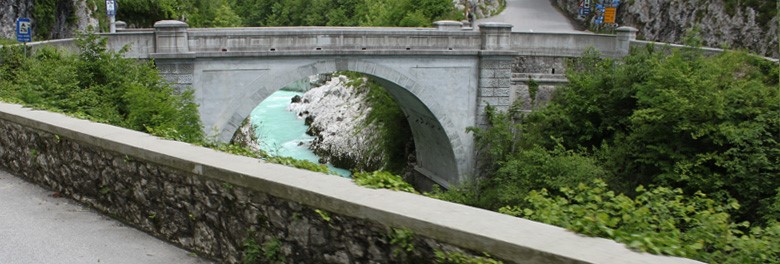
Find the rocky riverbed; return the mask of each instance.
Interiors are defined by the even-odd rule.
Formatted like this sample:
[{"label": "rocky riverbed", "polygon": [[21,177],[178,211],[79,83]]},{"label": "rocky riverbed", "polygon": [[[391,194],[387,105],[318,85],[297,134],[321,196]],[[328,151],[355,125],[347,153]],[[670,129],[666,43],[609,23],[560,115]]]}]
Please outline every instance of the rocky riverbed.
[{"label": "rocky riverbed", "polygon": [[350,80],[346,76],[340,75],[331,78],[321,86],[311,89],[287,108],[296,113],[300,118],[305,119],[309,129],[307,133],[315,137],[309,148],[322,158],[321,163],[329,162],[335,166],[359,171],[362,170],[369,171],[381,169],[385,154],[380,144],[381,140],[375,124],[366,124],[366,116],[371,109],[367,102],[367,91],[354,88],[349,85]]},{"label": "rocky riverbed", "polygon": [[[382,135],[378,132],[380,124],[372,123],[367,125],[366,119],[371,108],[367,98],[367,89],[352,87],[350,79],[343,75],[333,76],[328,74],[308,79],[312,87],[304,95],[291,98],[287,110],[294,113],[309,126],[307,133],[315,138],[307,145],[320,158],[319,163],[329,163],[335,167],[347,169],[353,171],[372,171],[384,168],[387,152],[382,145]],[[263,142],[254,134],[257,127],[253,127],[251,118],[247,118],[234,136],[231,142],[258,150]]]}]

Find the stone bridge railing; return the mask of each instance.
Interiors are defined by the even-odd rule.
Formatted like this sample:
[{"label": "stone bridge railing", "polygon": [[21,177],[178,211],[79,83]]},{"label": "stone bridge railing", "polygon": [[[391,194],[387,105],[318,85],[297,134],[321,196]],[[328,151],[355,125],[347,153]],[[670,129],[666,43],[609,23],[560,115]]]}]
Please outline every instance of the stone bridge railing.
[{"label": "stone bridge railing", "polygon": [[[247,28],[188,28],[186,23],[175,21],[160,21],[151,29],[120,30],[116,34],[101,34],[108,38],[109,47],[117,51],[127,44],[132,47],[126,57],[139,58],[162,57],[171,53],[190,53],[198,57],[231,56],[335,55],[403,55],[428,54],[447,55],[480,55],[480,51],[503,51],[502,55],[523,55],[569,57],[576,57],[592,46],[607,56],[618,57],[627,54],[630,42],[634,39],[636,29],[620,28],[617,35],[604,35],[581,33],[526,33],[512,32],[501,24],[486,23],[479,26],[479,30],[463,28],[461,22],[447,21],[436,22],[434,28],[372,28],[350,27],[289,27]],[[31,46],[52,45],[75,51],[75,42],[71,39],[30,43]]]},{"label": "stone bridge railing", "polygon": [[36,111],[0,102],[0,167],[27,180],[50,188],[137,228],[206,257],[229,263],[239,263],[251,250],[266,263],[275,260],[292,263],[433,263],[437,254],[481,255],[486,254],[509,263],[697,263],[691,260],[637,253],[611,240],[584,237],[556,227],[408,193],[362,188],[347,179],[267,163],[251,158],[235,156],[183,143],[159,139],[146,134],[42,111]]},{"label": "stone bridge railing", "polygon": [[[203,56],[235,55],[239,53],[248,56],[300,54],[304,52],[312,55],[345,54],[353,55],[362,53],[367,55],[388,54],[427,54],[476,55],[478,51],[487,49],[509,51],[512,56],[578,57],[590,47],[609,57],[621,57],[626,55],[630,48],[641,47],[651,44],[672,49],[681,49],[683,45],[636,40],[636,29],[625,27],[618,28],[615,35],[581,33],[509,32],[497,33],[489,23],[483,25],[489,32],[476,31],[471,28],[462,28],[462,23],[451,21],[437,21],[432,28],[303,27],[227,28],[188,28],[186,24],[178,21],[162,21],[152,29],[125,29],[113,34],[100,34],[108,38],[109,49],[118,50],[128,44],[132,48],[126,57],[139,58],[149,58],[155,54],[168,53],[172,51],[199,53]],[[29,43],[33,46],[49,45],[75,51],[75,44],[73,38]],[[503,38],[504,43],[493,43],[490,48],[489,37],[507,33]],[[712,54],[722,52],[723,49],[703,47],[704,52]],[[766,58],[774,61],[778,59]]]},{"label": "stone bridge railing", "polygon": [[[130,49],[125,55],[126,57],[131,58],[148,59],[155,50],[155,32],[151,29],[146,30],[134,30],[111,34],[98,34],[101,36],[107,38],[107,48],[111,50],[118,51],[128,45]],[[29,43],[33,50],[43,46],[51,46],[66,50],[74,53],[78,51],[74,38],[69,39],[63,39],[35,42]]]},{"label": "stone bridge railing", "polygon": [[481,43],[479,32],[474,31],[425,29],[375,28],[330,28],[293,27],[289,28],[260,28],[210,29],[188,29],[188,35],[190,52],[248,52],[255,51],[259,52],[308,51],[353,51],[357,52],[396,51],[450,51],[479,50]]},{"label": "stone bridge railing", "polygon": [[621,57],[627,55],[629,50],[629,40],[635,39],[635,29],[623,27],[619,29],[616,35],[591,34],[587,33],[536,33],[516,32],[512,33],[512,46],[511,50],[517,52],[517,55],[524,56],[574,57],[580,57],[587,48],[593,48],[597,50],[605,56],[612,57]]}]

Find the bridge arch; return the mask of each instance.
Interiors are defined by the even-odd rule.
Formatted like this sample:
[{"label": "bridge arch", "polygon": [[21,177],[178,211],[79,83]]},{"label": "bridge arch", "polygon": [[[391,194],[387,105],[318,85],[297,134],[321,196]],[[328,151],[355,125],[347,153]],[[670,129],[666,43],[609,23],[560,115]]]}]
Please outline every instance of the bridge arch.
[{"label": "bridge arch", "polygon": [[[229,140],[244,120],[257,105],[273,93],[291,83],[318,74],[339,71],[349,71],[367,74],[379,82],[397,102],[406,116],[413,134],[416,149],[417,165],[415,170],[425,178],[446,187],[461,181],[460,176],[471,173],[472,167],[469,163],[473,154],[470,148],[463,148],[473,143],[471,137],[464,138],[465,127],[452,122],[452,118],[460,118],[466,113],[466,117],[474,118],[474,109],[467,107],[455,107],[442,100],[441,89],[432,89],[430,81],[421,81],[420,77],[428,75],[409,76],[411,67],[386,67],[387,60],[355,57],[333,57],[302,60],[292,58],[276,59],[257,59],[244,61],[211,59],[195,65],[195,75],[194,86],[200,98],[215,98],[215,93],[230,97],[219,105],[207,100],[200,101],[201,114],[209,132],[223,141]],[[473,78],[462,85],[468,87],[475,85],[476,77]],[[453,91],[473,90],[453,87]],[[474,103],[477,98],[467,98]],[[221,85],[216,91],[208,91]],[[425,181],[420,184],[431,184]]]},{"label": "bridge arch", "polygon": [[[491,104],[500,110],[508,110],[519,91],[512,71],[513,57],[522,56],[536,58],[580,56],[586,47],[594,47],[607,57],[625,56],[631,46],[649,44],[635,39],[636,29],[625,27],[618,28],[616,36],[578,33],[529,33],[511,32],[512,25],[497,23],[481,23],[476,30],[459,28],[456,22],[436,23],[436,28],[343,28],[339,27],[190,29],[186,23],[178,21],[158,21],[153,29],[107,34],[109,48],[118,50],[129,44],[134,47],[125,57],[154,60],[161,74],[177,88],[193,87],[206,132],[226,142],[249,112],[268,95],[306,74],[341,70],[362,72],[380,79],[397,100],[419,103],[407,103],[405,110],[425,118],[408,120],[433,124],[444,132],[437,134],[434,146],[450,145],[453,153],[419,155],[421,134],[413,131],[418,149],[418,157],[447,157],[448,162],[436,163],[446,159],[423,160],[418,171],[445,187],[473,178],[476,152],[472,136],[465,131],[467,127],[485,125],[484,107]],[[35,43],[30,46],[52,45],[75,50],[74,39]]]}]

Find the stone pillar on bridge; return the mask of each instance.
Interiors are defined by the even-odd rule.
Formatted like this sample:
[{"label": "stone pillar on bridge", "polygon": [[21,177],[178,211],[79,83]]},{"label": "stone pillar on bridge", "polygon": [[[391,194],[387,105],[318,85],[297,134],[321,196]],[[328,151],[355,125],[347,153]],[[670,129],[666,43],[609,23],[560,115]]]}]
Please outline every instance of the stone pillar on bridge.
[{"label": "stone pillar on bridge", "polygon": [[117,21],[116,20],[115,25],[117,31],[123,30],[126,30],[127,28],[127,23],[123,21]]},{"label": "stone pillar on bridge", "polygon": [[620,57],[627,56],[630,50],[630,42],[636,39],[636,35],[637,29],[632,27],[623,26],[616,29],[616,50]]},{"label": "stone pillar on bridge", "polygon": [[189,51],[188,24],[180,21],[170,20],[163,20],[155,23],[155,53],[151,54],[162,77],[172,84],[175,89],[180,92],[189,87],[193,84],[194,74],[194,53]]},{"label": "stone pillar on bridge", "polygon": [[187,32],[188,30],[188,25],[184,22],[173,20],[162,20],[164,21],[159,21],[154,24],[155,32],[155,53],[189,53],[188,36]]},{"label": "stone pillar on bridge", "polygon": [[485,115],[485,107],[489,105],[501,111],[507,111],[512,103],[510,97],[511,73],[511,67],[513,60],[511,48],[511,24],[497,23],[481,23],[479,27],[482,42],[481,47],[479,65],[479,85],[477,97],[478,101],[477,118],[476,123],[481,126],[488,124]]}]

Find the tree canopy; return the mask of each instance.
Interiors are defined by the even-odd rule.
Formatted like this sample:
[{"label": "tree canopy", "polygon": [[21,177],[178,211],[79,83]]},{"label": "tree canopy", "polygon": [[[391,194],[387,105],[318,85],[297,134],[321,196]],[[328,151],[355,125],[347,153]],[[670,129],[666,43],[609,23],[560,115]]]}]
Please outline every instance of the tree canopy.
[{"label": "tree canopy", "polygon": [[119,0],[118,18],[135,27],[151,27],[155,21],[166,19],[176,19],[186,21],[193,27],[273,26],[406,26],[411,27],[430,26],[434,20],[456,18],[459,14],[450,0],[284,0],[219,0],[215,1],[193,0]]},{"label": "tree canopy", "polygon": [[780,241],[780,132],[780,94],[777,64],[756,56],[740,52],[727,52],[707,57],[695,49],[685,49],[668,52],[658,47],[633,49],[629,56],[618,60],[603,58],[593,51],[570,63],[567,74],[570,84],[557,90],[547,106],[530,113],[511,110],[505,113],[488,109],[489,127],[472,129],[480,150],[481,164],[485,175],[480,180],[433,196],[562,226],[586,234],[606,237],[627,243],[630,247],[661,254],[670,254],[721,263],[775,263],[780,261],[780,252],[772,245]]}]

